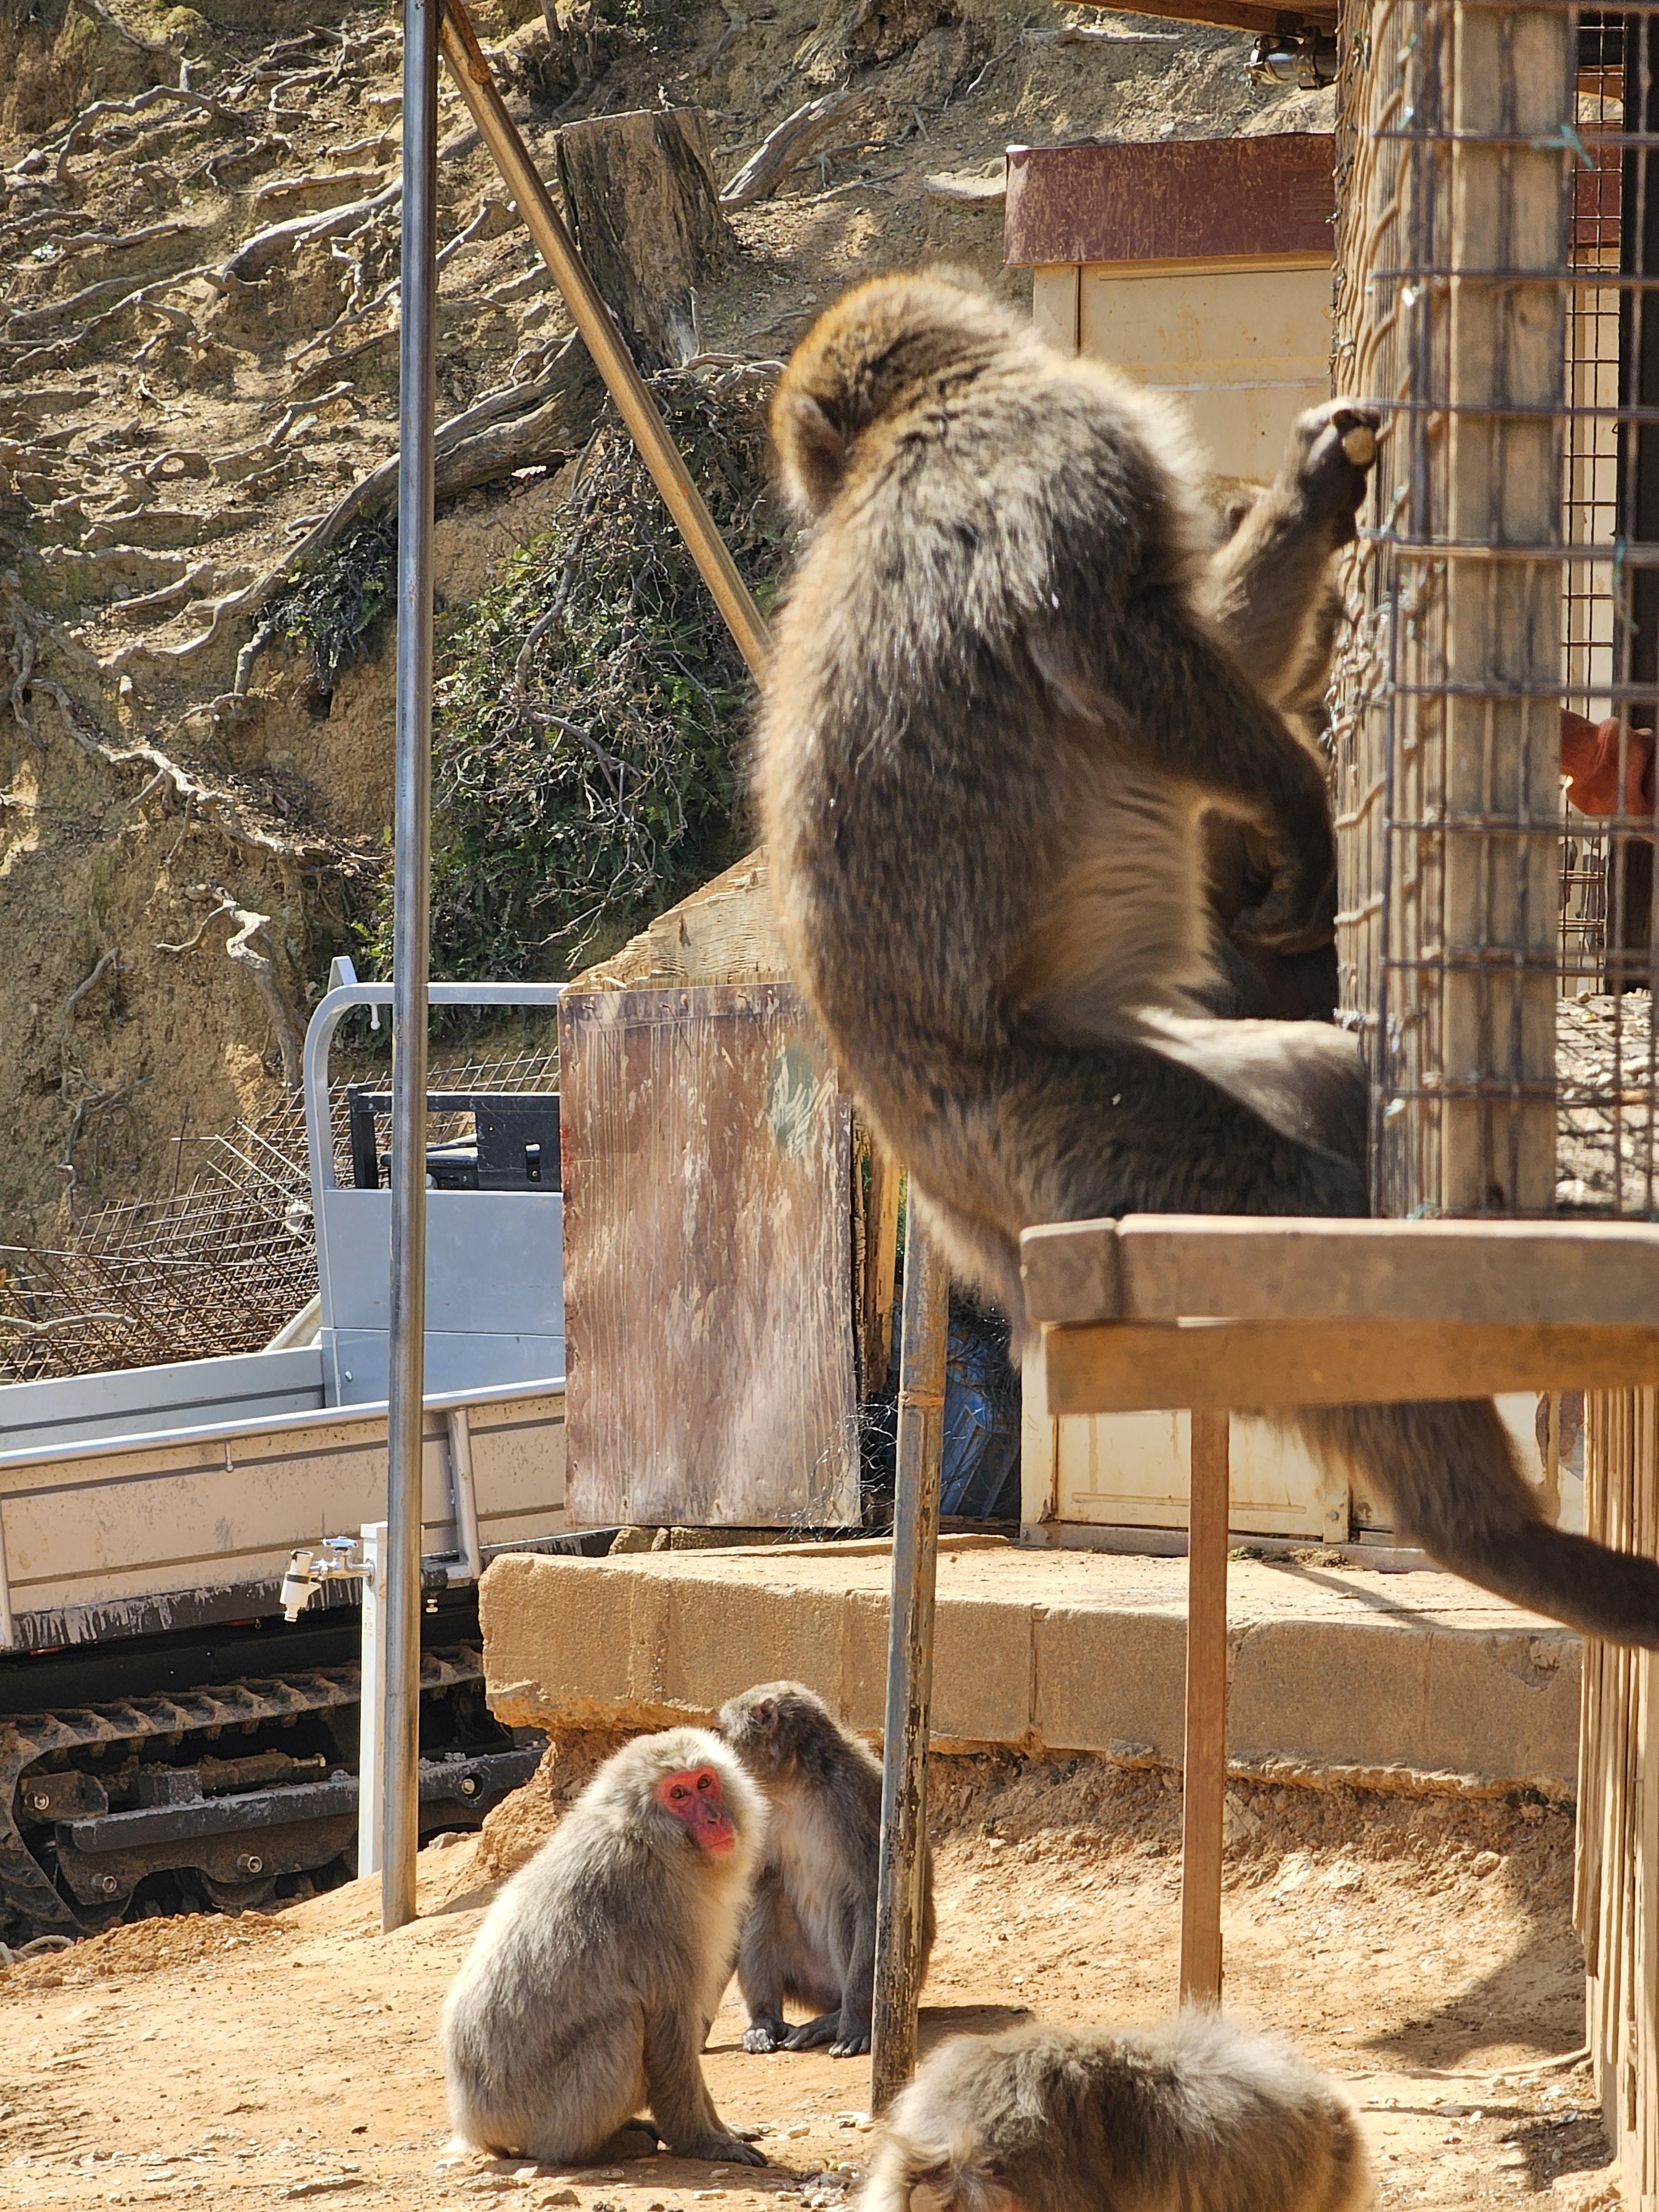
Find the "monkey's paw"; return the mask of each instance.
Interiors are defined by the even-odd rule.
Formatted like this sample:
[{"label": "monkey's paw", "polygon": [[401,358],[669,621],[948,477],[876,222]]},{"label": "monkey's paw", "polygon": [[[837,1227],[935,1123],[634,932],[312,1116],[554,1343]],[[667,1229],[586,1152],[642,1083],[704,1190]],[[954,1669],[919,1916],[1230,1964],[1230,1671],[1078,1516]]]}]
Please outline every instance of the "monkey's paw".
[{"label": "monkey's paw", "polygon": [[1291,454],[1287,464],[1294,469],[1299,501],[1310,521],[1328,523],[1333,546],[1348,543],[1355,535],[1354,516],[1365,495],[1369,473],[1376,455],[1382,416],[1377,407],[1341,397],[1303,414],[1295,426]]},{"label": "monkey's paw", "polygon": [[866,2033],[838,2038],[830,2047],[830,2056],[836,2057],[867,2055],[871,2049],[871,2036]]},{"label": "monkey's paw", "polygon": [[819,2016],[793,2029],[785,2038],[782,2047],[791,2051],[801,2051],[826,2048],[833,2045],[841,2035],[841,2023],[839,2011]]},{"label": "monkey's paw", "polygon": [[756,2023],[744,2031],[742,2039],[742,2047],[747,2052],[753,2054],[768,2054],[775,2052],[784,2047],[787,2038],[783,2025],[781,2021],[775,2024]]},{"label": "monkey's paw", "polygon": [[766,2154],[755,2145],[728,2134],[682,2148],[681,2155],[711,2161],[764,2167],[769,2163]]}]

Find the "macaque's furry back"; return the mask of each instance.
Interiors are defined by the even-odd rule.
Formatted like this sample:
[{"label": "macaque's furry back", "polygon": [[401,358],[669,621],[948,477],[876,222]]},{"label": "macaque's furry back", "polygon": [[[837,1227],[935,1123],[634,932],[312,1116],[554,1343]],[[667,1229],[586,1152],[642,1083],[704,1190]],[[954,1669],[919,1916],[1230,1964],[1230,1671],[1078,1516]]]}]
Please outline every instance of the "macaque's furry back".
[{"label": "macaque's furry back", "polygon": [[[1366,1214],[1366,1082],[1355,1040],[1322,1022],[1216,1020],[1225,988],[1204,851],[1218,817],[1243,826],[1265,881],[1232,934],[1289,951],[1328,939],[1334,841],[1321,761],[1288,727],[1335,548],[1352,535],[1376,413],[1342,399],[1300,417],[1277,479],[1218,548],[1199,463],[1170,407],[1097,362],[1063,359],[971,283],[939,273],[866,283],[822,315],[780,380],[772,418],[785,489],[815,526],[780,618],[757,746],[757,787],[774,889],[793,967],[848,1079],[952,1257],[1024,1329],[1018,1237],[1027,1225],[1152,1211],[1334,1216]],[[1595,1634],[1659,1646],[1659,1568],[1543,1524],[1491,1403],[1309,1410],[1291,1425],[1393,1507],[1395,1525],[1470,1580]]]},{"label": "macaque's furry back", "polygon": [[1247,2033],[1216,2015],[1188,2010],[1168,2026],[1139,2032],[1023,2027],[988,2038],[960,2037],[935,2050],[895,2103],[878,2141],[858,2212],[1359,2212],[1372,2193],[1358,2120],[1344,2094],[1279,2042]]}]

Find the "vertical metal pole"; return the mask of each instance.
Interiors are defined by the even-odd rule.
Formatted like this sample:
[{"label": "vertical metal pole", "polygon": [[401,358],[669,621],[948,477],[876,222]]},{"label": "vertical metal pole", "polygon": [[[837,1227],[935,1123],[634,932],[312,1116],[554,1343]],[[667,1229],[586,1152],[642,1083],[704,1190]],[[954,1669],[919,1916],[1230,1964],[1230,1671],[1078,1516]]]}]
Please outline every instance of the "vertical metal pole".
[{"label": "vertical metal pole", "polygon": [[1189,1537],[1179,1988],[1182,2002],[1219,2003],[1222,1981],[1220,1916],[1225,1778],[1227,1547],[1230,1492],[1229,1414],[1194,1412],[1190,1417]]},{"label": "vertical metal pole", "polygon": [[365,1570],[362,1587],[361,1668],[357,1875],[362,1880],[380,1871],[383,1861],[382,1824],[385,1753],[386,1632],[385,1574],[386,1523],[381,1522],[363,1526],[361,1539]]},{"label": "vertical metal pole", "polygon": [[385,1778],[382,1820],[382,1929],[391,1930],[413,1918],[416,1911],[425,1242],[425,1110],[428,1002],[434,465],[436,131],[439,0],[404,0],[401,315],[394,875],[391,1249]]},{"label": "vertical metal pole", "polygon": [[908,1206],[903,1283],[889,1652],[886,1693],[874,1997],[872,2011],[871,2111],[881,2112],[902,2086],[915,2066],[926,1835],[926,1781],[932,1681],[949,1279],[943,1256],[911,1203]]}]

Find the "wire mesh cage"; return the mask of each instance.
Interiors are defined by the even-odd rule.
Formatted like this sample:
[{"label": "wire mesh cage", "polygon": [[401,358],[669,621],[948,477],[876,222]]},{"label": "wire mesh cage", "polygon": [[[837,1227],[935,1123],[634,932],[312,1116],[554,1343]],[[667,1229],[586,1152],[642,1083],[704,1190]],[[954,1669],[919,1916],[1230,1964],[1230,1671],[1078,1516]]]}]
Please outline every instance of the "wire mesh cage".
[{"label": "wire mesh cage", "polygon": [[1375,1080],[1378,1202],[1388,1212],[1654,1214],[1653,732],[1659,724],[1659,174],[1646,149],[1659,143],[1659,36],[1650,18],[1489,0],[1381,0],[1347,10],[1340,132],[1336,386],[1383,401],[1388,410],[1370,520],[1347,568],[1350,628],[1333,725],[1345,883],[1338,937],[1345,1001],[1368,1027]]},{"label": "wire mesh cage", "polygon": [[[1382,402],[1387,414],[1369,519],[1346,570],[1350,617],[1332,720],[1342,885],[1339,946],[1345,1005],[1366,1030],[1374,1078],[1374,1183],[1381,1211],[1409,1213],[1656,1215],[1654,735],[1659,728],[1659,8],[1594,13],[1540,0],[1346,0],[1340,41],[1335,386]],[[1588,1953],[1590,2043],[1630,2200],[1650,2206],[1659,2194],[1659,1836],[1651,1821],[1659,1702],[1652,1656],[1590,1644],[1584,1652],[1576,1919]],[[1607,1543],[1651,1551],[1659,1528],[1659,1395],[1594,1395],[1586,1404],[1584,1528]]]}]

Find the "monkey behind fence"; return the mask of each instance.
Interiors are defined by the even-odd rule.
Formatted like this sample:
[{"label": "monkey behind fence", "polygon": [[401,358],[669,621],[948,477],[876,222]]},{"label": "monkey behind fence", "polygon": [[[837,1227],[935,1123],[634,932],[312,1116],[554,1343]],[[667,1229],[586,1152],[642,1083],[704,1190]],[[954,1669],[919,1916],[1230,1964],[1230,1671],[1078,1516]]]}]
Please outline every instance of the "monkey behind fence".
[{"label": "monkey behind fence", "polygon": [[1244,2033],[1216,2014],[1187,2011],[1168,2026],[1142,2032],[1079,2031],[1029,2025],[987,2038],[958,2037],[934,2050],[894,2104],[878,2142],[858,2212],[1357,2212],[1372,2193],[1358,2118],[1344,2094],[1281,2044]]},{"label": "monkey behind fence", "polygon": [[[750,2020],[743,2043],[751,2052],[828,2047],[831,2056],[855,2056],[870,2051],[880,1832],[882,1768],[863,1741],[839,1725],[822,1699],[802,1684],[785,1681],[759,1686],[727,1702],[718,1717],[721,1734],[767,1796],[773,1811],[765,1851],[744,1927],[737,1973]],[[934,1929],[931,1851],[925,1863],[920,1976],[924,1978]],[[819,2016],[790,2030],[783,2020],[786,1998],[813,2006]]]},{"label": "monkey behind fence", "polygon": [[[1204,884],[1204,824],[1218,815],[1248,829],[1269,881],[1234,920],[1235,933],[1293,953],[1328,927],[1334,846],[1322,768],[1271,702],[1293,703],[1332,550],[1352,535],[1376,413],[1341,400],[1300,417],[1276,482],[1218,551],[1201,510],[1201,470],[1170,407],[1099,363],[1061,358],[971,283],[938,275],[874,280],[830,307],[797,349],[774,398],[773,422],[786,491],[816,525],[780,617],[756,757],[760,809],[790,962],[850,1083],[961,1270],[1023,1322],[1018,1235],[1027,1225],[1151,1211],[1357,1217],[1367,1213],[1365,1079],[1354,1040],[1321,1022],[1216,1021],[1203,1010],[1221,986],[1215,915]],[[1659,1567],[1543,1523],[1490,1401],[1301,1410],[1283,1419],[1394,1510],[1394,1525],[1470,1581],[1595,1635],[1659,1647]]]},{"label": "monkey behind fence", "polygon": [[[453,2121],[459,2137],[477,2148],[556,2162],[648,2155],[660,2136],[677,2154],[757,2166],[766,2160],[719,2119],[702,2075],[700,2053],[727,1981],[767,1814],[763,1798],[724,1744],[709,1732],[685,1728],[632,1741],[599,1768],[551,1838],[496,1899],[447,1996],[440,2031]],[[648,2107],[654,2128],[636,2121]]]}]

